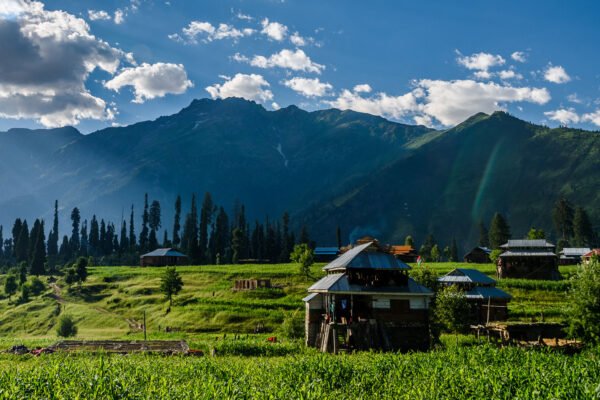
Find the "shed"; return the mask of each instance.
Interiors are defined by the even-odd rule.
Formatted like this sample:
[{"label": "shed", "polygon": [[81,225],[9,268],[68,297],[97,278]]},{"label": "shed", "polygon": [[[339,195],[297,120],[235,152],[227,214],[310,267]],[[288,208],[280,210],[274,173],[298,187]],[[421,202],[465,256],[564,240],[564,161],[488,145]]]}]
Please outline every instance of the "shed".
[{"label": "shed", "polygon": [[409,266],[382,248],[375,242],[367,242],[359,245],[352,246],[336,259],[322,269],[328,274],[308,288],[309,295],[304,300],[306,304],[306,345],[316,347],[325,352],[360,349],[377,349],[387,351],[423,349],[429,348],[429,303],[433,293],[427,288],[418,284],[408,276]]},{"label": "shed", "polygon": [[496,281],[480,271],[473,269],[463,269],[459,268],[452,271],[437,280],[443,285],[456,285],[464,291],[467,299],[471,306],[471,322],[478,324],[486,323],[490,321],[505,321],[508,317],[508,310],[507,303],[511,300],[512,296],[500,289],[496,288]]},{"label": "shed", "polygon": [[497,273],[499,278],[514,278],[535,279],[558,280],[561,278],[558,268],[558,258],[555,253],[555,245],[543,239],[539,240],[510,240],[500,248],[505,251],[500,254],[497,265]]},{"label": "shed", "polygon": [[464,256],[464,261],[468,263],[477,263],[481,264],[486,263],[491,263],[490,257],[491,249],[481,246],[475,247],[468,253]]},{"label": "shed", "polygon": [[161,248],[153,251],[149,253],[145,254],[140,257],[140,264],[142,267],[151,266],[173,266],[184,265],[188,264],[188,257],[182,253],[174,249],[170,248]]}]

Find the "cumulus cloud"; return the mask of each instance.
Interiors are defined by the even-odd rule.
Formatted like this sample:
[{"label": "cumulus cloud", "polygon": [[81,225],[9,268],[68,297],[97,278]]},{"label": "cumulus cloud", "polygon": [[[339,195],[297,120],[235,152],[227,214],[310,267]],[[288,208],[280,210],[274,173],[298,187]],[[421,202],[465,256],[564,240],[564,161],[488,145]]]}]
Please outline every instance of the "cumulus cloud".
[{"label": "cumulus cloud", "polygon": [[88,25],[84,20],[62,11],[47,11],[41,2],[32,2],[11,1],[2,3],[0,12],[4,14],[11,13],[14,18],[0,20],[0,46],[2,53],[0,60],[0,113],[2,117],[18,119],[28,118],[35,119],[46,126],[76,125],[81,119],[109,119],[114,115],[103,100],[92,95],[85,87],[85,83],[90,73],[97,69],[103,70],[111,74],[116,72],[124,53],[92,35]]},{"label": "cumulus cloud", "polygon": [[523,63],[527,61],[527,56],[524,52],[520,51],[516,51],[511,54],[511,58],[515,61]]},{"label": "cumulus cloud", "polygon": [[250,59],[249,58],[239,54],[234,55],[233,59],[239,62],[247,62],[251,65],[260,68],[271,68],[278,67],[298,71],[311,72],[319,74],[326,67],[312,61],[308,55],[301,49],[297,49],[294,51],[288,49],[284,49],[268,57],[257,55]]},{"label": "cumulus cloud", "polygon": [[307,42],[298,32],[296,32],[290,36],[290,40],[294,45],[299,47],[304,46],[308,43]]},{"label": "cumulus cloud", "polygon": [[268,18],[266,18],[261,21],[262,29],[261,33],[268,36],[271,39],[278,41],[283,41],[287,35],[288,30],[287,26],[277,22],[270,22]]},{"label": "cumulus cloud", "polygon": [[210,94],[213,99],[218,98],[238,97],[263,103],[273,99],[273,93],[269,90],[270,84],[265,80],[263,76],[256,74],[244,74],[238,73],[232,79],[227,79],[225,83],[221,84],[216,84],[206,87],[206,91]]},{"label": "cumulus cloud", "polygon": [[19,15],[23,12],[28,8],[28,4],[23,0],[3,0],[0,4],[0,17],[10,17]]},{"label": "cumulus cloud", "polygon": [[188,78],[184,67],[180,64],[161,63],[151,64],[145,63],[137,67],[125,68],[112,79],[103,85],[107,88],[118,92],[122,87],[129,86],[133,87],[135,98],[132,102],[139,103],[143,103],[147,100],[159,97],[163,97],[167,94],[179,94],[183,93],[189,88],[193,86],[192,82]]},{"label": "cumulus cloud", "polygon": [[567,73],[565,69],[561,66],[548,66],[544,73],[544,79],[547,81],[558,84],[569,82],[571,78]]},{"label": "cumulus cloud", "polygon": [[487,53],[481,52],[467,56],[459,56],[456,61],[461,65],[470,70],[484,71],[488,71],[491,67],[505,65],[505,59],[499,55],[495,55]]},{"label": "cumulus cloud", "polygon": [[288,87],[302,95],[306,97],[321,97],[326,95],[334,88],[331,84],[322,82],[317,78],[311,79],[307,78],[295,77],[294,78],[284,81],[284,85]]},{"label": "cumulus cloud", "polygon": [[88,16],[91,21],[102,20],[110,20],[112,19],[109,13],[103,10],[88,10]]},{"label": "cumulus cloud", "polygon": [[577,123],[581,120],[578,114],[572,108],[566,109],[562,108],[564,109],[560,109],[552,111],[544,112],[544,114],[551,120],[557,121],[564,125],[572,123]]},{"label": "cumulus cloud", "polygon": [[600,109],[599,109],[592,113],[587,113],[582,116],[582,120],[590,122],[596,125],[596,126],[600,126]]},{"label": "cumulus cloud", "polygon": [[354,86],[353,91],[357,93],[370,93],[372,90],[371,86],[367,84],[360,84]]},{"label": "cumulus cloud", "polygon": [[567,101],[578,104],[582,104],[583,102],[584,101],[580,98],[579,97],[577,93],[573,93],[567,96]]},{"label": "cumulus cloud", "polygon": [[119,9],[117,9],[114,14],[114,23],[120,25],[118,24],[122,24],[124,22],[124,18],[125,16],[123,11]]},{"label": "cumulus cloud", "polygon": [[523,76],[520,74],[511,69],[507,70],[503,70],[498,72],[498,77],[503,80],[515,79],[518,80],[523,79]]},{"label": "cumulus cloud", "polygon": [[169,35],[169,38],[176,41],[185,41],[193,44],[198,43],[199,36],[204,43],[216,40],[231,39],[236,40],[242,37],[249,36],[255,33],[255,30],[250,28],[240,29],[228,24],[222,23],[215,27],[210,22],[200,21],[191,21],[188,26],[182,29],[182,33],[186,39],[185,40],[177,33]]},{"label": "cumulus cloud", "polygon": [[350,109],[396,119],[412,116],[416,123],[432,126],[435,120],[445,126],[458,124],[477,112],[491,112],[504,109],[505,104],[513,102],[528,102],[538,104],[546,104],[550,99],[550,93],[544,88],[516,87],[508,85],[502,85],[492,82],[484,83],[471,80],[461,80],[449,81],[424,79],[414,82],[415,87],[412,91],[400,96],[394,96],[384,93],[378,93],[369,97],[365,97],[355,91],[344,90],[334,101],[328,102],[331,106],[343,109]]}]

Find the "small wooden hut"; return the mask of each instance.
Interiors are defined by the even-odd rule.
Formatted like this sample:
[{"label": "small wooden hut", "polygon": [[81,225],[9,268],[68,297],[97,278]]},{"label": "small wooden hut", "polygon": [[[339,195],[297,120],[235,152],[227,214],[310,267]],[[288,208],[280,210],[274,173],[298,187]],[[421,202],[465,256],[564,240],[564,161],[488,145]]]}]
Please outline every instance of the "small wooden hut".
[{"label": "small wooden hut", "polygon": [[339,257],[323,268],[327,275],[307,289],[310,294],[304,300],[306,304],[306,345],[319,348],[322,352],[335,352],[358,349],[377,349],[387,351],[429,349],[429,303],[433,293],[428,289],[418,284],[407,275],[410,267],[380,247],[376,241],[371,241],[349,248]]},{"label": "small wooden hut", "polygon": [[508,309],[507,305],[513,296],[496,287],[496,281],[479,271],[474,269],[462,269],[458,268],[438,279],[441,285],[456,285],[463,290],[472,310],[471,323],[478,324],[485,324],[491,321],[505,321],[508,317]]},{"label": "small wooden hut", "polygon": [[491,263],[490,254],[492,250],[486,247],[477,246],[464,256],[464,262],[469,263],[479,263],[477,264]]},{"label": "small wooden hut", "polygon": [[559,265],[576,265],[582,262],[582,257],[592,250],[589,248],[563,248],[559,254]]},{"label": "small wooden hut", "polygon": [[153,266],[175,266],[184,265],[188,264],[188,257],[178,251],[171,248],[161,248],[153,251],[149,253],[145,254],[140,257],[140,264],[142,267]]},{"label": "small wooden hut", "polygon": [[555,245],[542,239],[540,240],[510,240],[500,248],[505,251],[500,254],[497,266],[497,273],[499,278],[515,278],[534,279],[557,280],[561,278],[558,268],[558,258],[555,253]]}]

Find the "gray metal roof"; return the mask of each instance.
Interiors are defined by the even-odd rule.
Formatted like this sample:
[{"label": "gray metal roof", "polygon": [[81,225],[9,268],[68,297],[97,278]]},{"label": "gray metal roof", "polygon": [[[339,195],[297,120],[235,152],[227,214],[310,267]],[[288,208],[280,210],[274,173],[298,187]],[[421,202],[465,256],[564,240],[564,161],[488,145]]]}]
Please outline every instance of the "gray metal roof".
[{"label": "gray metal roof", "polygon": [[187,256],[171,248],[161,248],[153,251],[149,253],[147,253],[141,256],[141,257],[152,256],[159,256],[180,257],[187,257]]},{"label": "gray metal roof", "polygon": [[343,273],[338,274],[330,274],[324,277],[308,288],[308,292],[319,293],[343,293],[386,294],[399,294],[418,295],[433,296],[433,292],[427,288],[417,283],[409,277],[407,286],[383,286],[379,287],[365,286],[349,283],[347,275]]},{"label": "gray metal roof", "polygon": [[589,248],[563,248],[563,249],[560,253],[561,255],[568,256],[574,256],[579,257],[584,255],[590,252],[592,250]]},{"label": "gray metal roof", "polygon": [[512,298],[512,296],[502,290],[495,287],[482,287],[478,286],[467,292],[465,295],[467,299],[489,299],[487,298],[496,299],[506,299],[508,300]]},{"label": "gray metal roof", "polygon": [[398,259],[391,254],[377,251],[364,251],[374,242],[369,242],[350,249],[328,264],[323,269],[327,271],[353,269],[365,269],[388,270],[407,270],[411,268],[408,265]]},{"label": "gray metal roof", "polygon": [[510,240],[505,244],[500,247],[503,248],[554,248],[555,246],[554,244],[550,243],[544,239],[529,240],[525,239],[526,240]]},{"label": "gray metal roof", "polygon": [[538,257],[543,256],[552,257],[556,257],[556,256],[553,252],[541,251],[518,251],[509,250],[511,251],[507,251],[500,254],[500,257],[511,257],[536,256]]},{"label": "gray metal roof", "polygon": [[474,269],[462,269],[458,268],[439,278],[438,281],[444,283],[470,283],[486,285],[492,285],[496,283],[496,281],[479,271]]},{"label": "gray metal roof", "polygon": [[307,302],[308,302],[320,294],[318,293],[312,293],[302,299],[302,301]]}]

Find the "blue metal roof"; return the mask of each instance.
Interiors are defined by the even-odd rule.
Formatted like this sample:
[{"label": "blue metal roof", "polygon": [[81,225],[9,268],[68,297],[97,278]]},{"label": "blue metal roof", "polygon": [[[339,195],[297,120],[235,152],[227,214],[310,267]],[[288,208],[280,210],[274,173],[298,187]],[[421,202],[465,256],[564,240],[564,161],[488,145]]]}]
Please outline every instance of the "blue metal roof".
[{"label": "blue metal roof", "polygon": [[401,294],[418,295],[433,296],[433,292],[427,288],[417,283],[409,277],[407,286],[380,286],[382,287],[365,286],[349,283],[348,278],[343,272],[338,274],[330,274],[324,277],[308,288],[308,292],[319,293],[362,293],[366,294],[371,293],[378,293]]},{"label": "blue metal roof", "polygon": [[494,299],[504,299],[508,300],[512,299],[512,296],[502,290],[495,287],[480,287],[480,286],[472,289],[465,294],[467,299],[489,299],[487,298]]},{"label": "blue metal roof", "polygon": [[412,268],[398,259],[391,254],[377,251],[366,251],[373,242],[368,242],[348,250],[323,268],[324,270],[328,271],[352,269],[365,269],[388,270],[407,270]]},{"label": "blue metal roof", "polygon": [[187,257],[187,256],[171,248],[160,248],[148,253],[147,253],[141,256],[141,257],[152,256],[159,256],[180,257]]},{"label": "blue metal roof", "polygon": [[337,255],[339,252],[339,248],[335,247],[316,247],[314,251],[315,256],[316,255]]},{"label": "blue metal roof", "polygon": [[454,270],[443,276],[438,279],[439,282],[446,283],[471,283],[485,285],[493,285],[497,282],[483,273],[477,270],[473,269],[463,269],[459,268]]}]

